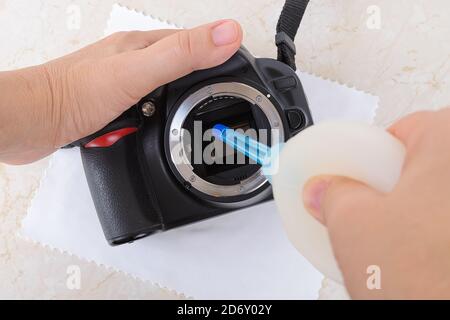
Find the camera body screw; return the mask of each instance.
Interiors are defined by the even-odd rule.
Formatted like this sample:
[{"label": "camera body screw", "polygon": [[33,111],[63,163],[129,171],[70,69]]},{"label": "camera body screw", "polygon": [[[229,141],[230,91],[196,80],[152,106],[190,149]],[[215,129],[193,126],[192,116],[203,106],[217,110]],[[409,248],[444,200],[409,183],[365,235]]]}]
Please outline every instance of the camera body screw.
[{"label": "camera body screw", "polygon": [[142,106],[142,112],[145,117],[151,117],[155,114],[156,110],[156,108],[153,102],[145,102]]}]

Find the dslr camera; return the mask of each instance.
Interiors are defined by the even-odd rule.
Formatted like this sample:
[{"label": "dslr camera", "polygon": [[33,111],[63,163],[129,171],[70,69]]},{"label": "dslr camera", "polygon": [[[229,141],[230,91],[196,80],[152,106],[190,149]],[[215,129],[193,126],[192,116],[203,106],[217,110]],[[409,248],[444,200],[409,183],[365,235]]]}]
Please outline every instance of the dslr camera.
[{"label": "dslr camera", "polygon": [[[133,242],[149,235],[220,215],[272,199],[271,187],[258,164],[247,161],[236,163],[228,159],[237,157],[230,150],[213,155],[217,161],[193,160],[195,151],[202,155],[209,144],[203,141],[204,133],[219,123],[234,129],[269,132],[269,145],[285,142],[312,123],[312,119],[301,83],[295,72],[295,48],[293,41],[308,1],[287,1],[280,20],[276,40],[279,51],[279,60],[264,58],[255,58],[243,47],[224,64],[211,69],[198,71],[161,87],[150,93],[118,118],[97,133],[78,142],[89,187],[106,239],[113,246]],[[276,129],[277,135],[271,134]]]}]

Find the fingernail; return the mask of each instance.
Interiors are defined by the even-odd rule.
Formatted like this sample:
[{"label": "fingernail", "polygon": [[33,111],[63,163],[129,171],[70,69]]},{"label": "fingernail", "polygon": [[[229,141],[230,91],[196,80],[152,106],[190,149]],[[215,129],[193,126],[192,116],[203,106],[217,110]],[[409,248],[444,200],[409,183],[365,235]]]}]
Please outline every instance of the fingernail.
[{"label": "fingernail", "polygon": [[321,179],[322,180],[316,180],[311,182],[306,185],[304,192],[304,201],[305,205],[311,214],[318,220],[324,224],[324,219],[322,213],[322,206],[324,197],[329,185],[329,181]]},{"label": "fingernail", "polygon": [[232,21],[226,21],[213,28],[212,33],[212,37],[213,41],[216,46],[223,46],[231,44],[237,41],[239,35],[238,32],[238,28],[236,22]]}]

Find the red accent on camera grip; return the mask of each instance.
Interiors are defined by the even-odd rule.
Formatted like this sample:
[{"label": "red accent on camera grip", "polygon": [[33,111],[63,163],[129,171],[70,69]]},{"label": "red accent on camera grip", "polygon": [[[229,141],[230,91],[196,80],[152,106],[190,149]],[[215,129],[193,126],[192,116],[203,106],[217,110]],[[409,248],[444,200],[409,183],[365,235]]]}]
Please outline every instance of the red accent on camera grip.
[{"label": "red accent on camera grip", "polygon": [[103,148],[110,147],[116,143],[121,139],[125,137],[138,131],[138,128],[132,127],[130,128],[125,128],[114,131],[113,131],[102,136],[96,138],[84,146],[86,148]]}]

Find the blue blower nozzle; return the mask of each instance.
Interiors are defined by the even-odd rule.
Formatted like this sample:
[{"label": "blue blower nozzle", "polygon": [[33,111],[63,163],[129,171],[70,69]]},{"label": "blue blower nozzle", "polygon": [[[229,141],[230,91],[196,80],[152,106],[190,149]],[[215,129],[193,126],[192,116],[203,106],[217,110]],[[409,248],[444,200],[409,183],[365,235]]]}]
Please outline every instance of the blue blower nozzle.
[{"label": "blue blower nozzle", "polygon": [[236,131],[231,129],[223,124],[218,124],[213,127],[213,136],[223,142],[237,151],[240,152],[258,164],[263,166],[267,164],[270,160],[271,151],[269,147],[248,136]]},{"label": "blue blower nozzle", "polygon": [[236,131],[222,124],[218,124],[213,127],[213,136],[232,148],[237,151],[243,154],[263,167],[263,172],[271,183],[271,179],[273,168],[271,167],[274,159],[273,158],[278,156],[279,152],[280,146],[276,146],[276,148],[272,148],[259,142],[251,137]]}]

